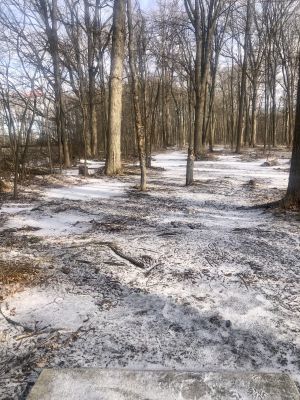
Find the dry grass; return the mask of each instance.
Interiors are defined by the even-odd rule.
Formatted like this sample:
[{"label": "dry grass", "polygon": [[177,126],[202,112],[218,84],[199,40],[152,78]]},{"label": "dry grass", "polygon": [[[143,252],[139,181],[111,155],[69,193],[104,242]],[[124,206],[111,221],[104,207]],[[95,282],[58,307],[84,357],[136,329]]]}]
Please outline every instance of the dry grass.
[{"label": "dry grass", "polygon": [[7,181],[0,178],[0,193],[6,193],[11,191],[12,187],[12,185]]},{"label": "dry grass", "polygon": [[20,283],[27,284],[34,281],[37,276],[39,272],[38,268],[30,262],[26,261],[12,261],[0,260],[0,284],[6,285],[9,284]]}]

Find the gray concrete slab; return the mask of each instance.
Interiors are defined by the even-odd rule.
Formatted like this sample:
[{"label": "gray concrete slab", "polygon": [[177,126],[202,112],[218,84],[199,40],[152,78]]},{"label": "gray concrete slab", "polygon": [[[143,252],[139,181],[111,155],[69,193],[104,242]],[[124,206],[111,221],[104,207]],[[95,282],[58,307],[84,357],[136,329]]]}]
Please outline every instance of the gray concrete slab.
[{"label": "gray concrete slab", "polygon": [[80,369],[44,369],[28,397],[28,400],[195,400],[200,399],[207,400],[211,399],[230,400],[300,400],[300,396],[296,386],[288,375],[283,374],[228,372],[198,372],[176,371],[142,371],[113,369],[84,368]]}]

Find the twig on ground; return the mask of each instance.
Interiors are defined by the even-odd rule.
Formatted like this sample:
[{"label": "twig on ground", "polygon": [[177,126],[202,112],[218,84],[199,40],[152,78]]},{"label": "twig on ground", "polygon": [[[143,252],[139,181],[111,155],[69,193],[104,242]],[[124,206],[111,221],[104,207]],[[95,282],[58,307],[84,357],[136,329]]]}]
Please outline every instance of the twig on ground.
[{"label": "twig on ground", "polygon": [[238,273],[237,275],[241,280],[244,284],[247,290],[249,290],[249,287],[247,283],[242,275],[243,274]]},{"label": "twig on ground", "polygon": [[146,276],[144,277],[148,277],[153,270],[154,269],[162,265],[162,263],[157,263],[159,264],[156,264],[151,267],[145,271],[144,275]]}]

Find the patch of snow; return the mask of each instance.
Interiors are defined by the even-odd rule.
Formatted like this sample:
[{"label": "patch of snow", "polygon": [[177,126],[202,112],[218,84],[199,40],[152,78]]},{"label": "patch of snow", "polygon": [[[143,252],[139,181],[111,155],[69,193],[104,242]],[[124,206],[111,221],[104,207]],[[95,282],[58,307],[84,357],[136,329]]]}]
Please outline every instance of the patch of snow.
[{"label": "patch of snow", "polygon": [[1,207],[0,205],[0,214],[15,214],[24,211],[29,211],[32,209],[32,205],[28,204],[16,203],[9,203],[5,204],[4,203]]},{"label": "patch of snow", "polygon": [[32,233],[36,236],[55,236],[76,234],[85,232],[88,228],[87,222],[91,219],[87,216],[81,215],[78,213],[69,212],[46,215],[40,215],[40,213],[34,213],[14,216],[9,218],[7,222],[3,225],[3,229],[13,228],[20,229],[27,227],[34,228]]},{"label": "patch of snow", "polygon": [[[104,161],[97,161],[91,160],[87,160],[86,163],[89,168],[96,168],[94,169],[102,167],[106,164],[105,163]],[[85,160],[84,159],[80,159],[80,162],[81,164],[85,164]]]},{"label": "patch of snow", "polygon": [[4,315],[25,327],[34,330],[65,330],[76,331],[85,323],[97,313],[97,308],[92,298],[87,295],[76,295],[66,292],[61,286],[58,290],[35,287],[18,293],[7,299],[2,307],[2,311]]},{"label": "patch of snow", "polygon": [[[195,161],[194,166],[194,179],[215,179],[219,177],[228,177],[239,180],[246,181],[250,179],[263,179],[267,183],[277,188],[282,189],[287,188],[288,173],[277,166],[266,167],[262,166],[262,160],[246,161],[241,161],[239,155],[218,155],[218,161]],[[159,154],[154,157],[153,166],[167,169],[164,175],[170,178],[184,178],[186,171],[186,161],[187,155],[183,152],[175,152]],[[280,160],[280,164],[283,165],[287,160]]]},{"label": "patch of snow", "polygon": [[107,199],[118,196],[123,196],[125,192],[126,187],[129,187],[126,184],[117,180],[105,180],[89,179],[87,184],[83,185],[74,186],[47,190],[44,195],[46,199],[52,199],[82,200],[103,199]]},{"label": "patch of snow", "polygon": [[[89,173],[91,174],[95,173],[98,169],[104,167],[105,163],[106,162],[100,161],[87,160],[86,163]],[[75,166],[77,167],[74,167],[66,169],[63,170],[63,174],[69,176],[78,176],[79,174],[79,166]],[[81,164],[85,164],[85,160],[81,159],[80,162]]]}]

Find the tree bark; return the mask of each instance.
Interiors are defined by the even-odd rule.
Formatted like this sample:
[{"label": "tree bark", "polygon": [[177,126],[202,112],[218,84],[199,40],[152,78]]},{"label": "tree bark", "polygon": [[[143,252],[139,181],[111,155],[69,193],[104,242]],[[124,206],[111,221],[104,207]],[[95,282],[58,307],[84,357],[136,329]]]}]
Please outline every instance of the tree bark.
[{"label": "tree bark", "polygon": [[299,77],[298,82],[297,103],[295,124],[294,133],[293,147],[292,154],[290,171],[288,187],[285,199],[284,200],[285,205],[289,207],[300,207],[300,55],[299,57]]},{"label": "tree bark", "polygon": [[243,127],[244,111],[245,97],[247,77],[247,69],[248,53],[248,49],[250,29],[251,15],[250,10],[251,4],[251,0],[247,0],[247,11],[246,22],[245,35],[244,52],[244,56],[242,68],[241,86],[240,90],[239,103],[239,107],[237,127],[237,132],[236,137],[237,141],[236,146],[236,153],[240,153],[242,137]]},{"label": "tree bark", "polygon": [[105,170],[107,175],[111,176],[119,173],[122,169],[121,160],[121,130],[122,114],[123,70],[123,66],[125,46],[125,19],[126,15],[125,10],[125,0],[115,0],[114,4],[113,17],[112,51],[111,54],[111,67],[109,87],[109,105],[108,126],[107,149],[106,166]]},{"label": "tree bark", "polygon": [[141,180],[140,187],[141,191],[145,191],[147,186],[146,183],[146,163],[145,140],[145,129],[142,123],[142,117],[140,108],[139,93],[138,95],[139,89],[137,71],[135,62],[134,49],[133,25],[132,20],[132,9],[131,0],[127,0],[127,10],[128,32],[129,38],[128,42],[129,58],[129,63],[131,74],[131,82],[133,102],[134,112],[135,128],[137,139],[139,157],[141,173]]},{"label": "tree bark", "polygon": [[250,146],[254,148],[256,146],[257,134],[257,83],[255,79],[253,82],[252,107],[251,116],[251,131]]},{"label": "tree bark", "polygon": [[[61,75],[59,62],[58,43],[58,28],[57,23],[58,19],[57,0],[52,0],[51,20],[52,26],[50,28],[47,17],[45,15],[46,30],[49,43],[49,51],[51,55],[53,63],[54,81],[55,102],[56,116],[56,124],[59,144],[60,160],[63,154],[63,159],[64,167],[68,168],[71,166],[68,142],[65,130],[65,117],[62,97],[61,88]],[[41,0],[41,4],[43,4],[42,8],[46,10],[45,2]]]}]

